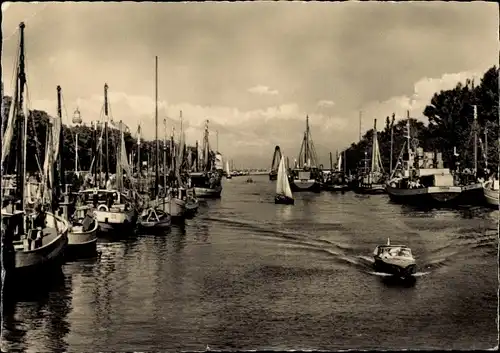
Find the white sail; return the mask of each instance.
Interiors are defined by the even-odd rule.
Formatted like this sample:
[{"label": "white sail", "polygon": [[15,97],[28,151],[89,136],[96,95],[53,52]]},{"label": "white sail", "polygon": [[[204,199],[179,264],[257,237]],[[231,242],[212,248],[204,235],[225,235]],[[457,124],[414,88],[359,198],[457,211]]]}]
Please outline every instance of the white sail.
[{"label": "white sail", "polygon": [[230,175],[231,174],[229,165],[229,161],[226,161],[226,171],[227,175]]},{"label": "white sail", "polygon": [[285,160],[284,156],[283,156],[280,161],[277,178],[276,189],[276,194],[281,195],[283,195],[290,198],[294,198],[293,197],[289,183],[285,166]]},{"label": "white sail", "polygon": [[340,155],[338,159],[337,166],[337,170],[340,171],[341,171],[342,165],[342,155]]},{"label": "white sail", "polygon": [[12,103],[12,99],[10,104],[9,102],[9,108],[7,111],[7,107],[4,106],[4,109],[2,109],[2,114],[8,114],[7,117],[2,116],[2,120],[4,123],[7,119],[7,126],[5,129],[2,140],[2,166],[5,161],[10,151],[11,147],[11,143],[13,135],[14,129],[14,125],[16,117],[16,110],[14,106],[13,109],[10,109]]}]

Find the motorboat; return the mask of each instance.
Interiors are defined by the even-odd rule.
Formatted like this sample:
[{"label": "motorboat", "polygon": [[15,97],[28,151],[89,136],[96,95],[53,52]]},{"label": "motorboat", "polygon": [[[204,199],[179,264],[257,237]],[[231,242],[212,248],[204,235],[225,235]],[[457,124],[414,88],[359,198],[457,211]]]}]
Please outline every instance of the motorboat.
[{"label": "motorboat", "polygon": [[410,248],[405,245],[391,245],[389,238],[386,245],[378,245],[373,252],[374,260],[374,267],[375,271],[390,274],[402,278],[406,278],[412,275],[416,272],[416,262],[413,256]]}]

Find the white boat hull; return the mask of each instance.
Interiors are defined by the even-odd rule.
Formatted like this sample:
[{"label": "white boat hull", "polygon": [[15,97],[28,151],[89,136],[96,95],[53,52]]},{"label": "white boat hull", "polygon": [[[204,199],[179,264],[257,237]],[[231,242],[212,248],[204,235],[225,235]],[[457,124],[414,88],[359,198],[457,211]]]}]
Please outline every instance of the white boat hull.
[{"label": "white boat hull", "polygon": [[498,208],[499,204],[500,195],[499,194],[500,190],[493,190],[492,187],[492,183],[489,181],[484,184],[484,186],[483,191],[486,203],[490,206],[493,206]]},{"label": "white boat hull", "polygon": [[122,212],[94,210],[94,215],[98,222],[100,230],[104,231],[104,232],[116,230],[134,225],[137,218],[137,214],[134,210],[124,211]]},{"label": "white boat hull", "polygon": [[92,229],[87,231],[83,231],[83,226],[72,226],[68,233],[68,243],[67,252],[68,256],[73,257],[79,257],[81,256],[95,254],[97,245],[97,234],[99,227],[99,222],[95,218],[93,224]]},{"label": "white boat hull", "polygon": [[195,191],[196,197],[201,198],[216,198],[220,197],[222,191],[222,187],[218,187],[213,189],[211,188],[194,187]]}]

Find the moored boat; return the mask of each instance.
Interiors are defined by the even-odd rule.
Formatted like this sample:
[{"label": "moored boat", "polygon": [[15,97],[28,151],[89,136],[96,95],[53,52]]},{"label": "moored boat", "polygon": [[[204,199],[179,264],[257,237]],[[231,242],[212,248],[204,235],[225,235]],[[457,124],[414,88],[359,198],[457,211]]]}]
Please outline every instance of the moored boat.
[{"label": "moored boat", "polygon": [[291,172],[289,177],[291,190],[295,192],[304,191],[320,192],[321,188],[322,179],[320,170],[317,167],[317,158],[313,142],[310,135],[309,122],[309,118],[307,115],[306,120],[306,129],[299,154],[298,162],[295,168]]},{"label": "moored boat", "polygon": [[171,227],[171,216],[167,213],[158,208],[149,208],[144,210],[140,216],[137,222],[139,229],[146,230],[158,230],[162,231],[167,230]]},{"label": "moored boat", "polygon": [[275,204],[294,204],[294,200],[292,192],[289,184],[288,177],[286,171],[284,158],[281,158],[278,169],[278,176],[276,186]]},{"label": "moored boat", "polygon": [[389,238],[386,245],[378,245],[373,252],[374,260],[374,267],[375,271],[393,275],[402,278],[407,278],[416,273],[416,262],[413,256],[410,248],[405,245],[390,245],[390,240]]},{"label": "moored boat", "polygon": [[97,251],[97,235],[99,227],[99,223],[91,211],[91,208],[87,206],[76,207],[75,213],[70,222],[70,227],[68,233],[68,244],[66,254],[68,258],[79,258],[96,255]]},{"label": "moored boat", "polygon": [[495,180],[490,180],[484,183],[483,189],[485,202],[488,206],[493,207],[498,209],[499,205],[500,191],[500,184],[498,179],[493,179]]}]

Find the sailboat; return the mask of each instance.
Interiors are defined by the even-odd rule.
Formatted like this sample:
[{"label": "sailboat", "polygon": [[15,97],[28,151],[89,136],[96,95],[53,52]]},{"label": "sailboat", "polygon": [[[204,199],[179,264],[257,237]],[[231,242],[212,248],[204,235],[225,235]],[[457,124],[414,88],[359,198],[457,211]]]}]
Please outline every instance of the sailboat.
[{"label": "sailboat", "polygon": [[307,115],[306,120],[306,129],[299,154],[298,161],[295,167],[291,172],[290,178],[291,182],[291,189],[294,191],[307,191],[320,192],[322,180],[321,173],[317,165],[317,157],[313,142],[310,135],[309,122],[309,118]]},{"label": "sailboat", "polygon": [[[29,115],[23,112],[24,95],[26,83],[25,63],[24,32],[25,24],[20,23],[20,44],[15,93],[13,108],[9,114],[7,126],[2,137],[2,168],[8,155],[13,150],[17,158],[17,181],[15,187],[16,194],[8,200],[5,196],[2,187],[2,245],[2,278],[4,285],[10,286],[10,282],[14,286],[30,283],[32,279],[36,281],[47,281],[62,263],[64,251],[67,245],[68,222],[52,212],[33,214],[27,207],[26,193],[27,189],[26,172],[27,142],[27,127]],[[17,126],[18,136],[15,147],[11,145],[15,125]],[[49,175],[46,179],[50,190],[50,182],[55,179]],[[48,172],[52,174],[55,171],[51,162]],[[40,230],[36,229],[37,222],[40,226]],[[57,135],[58,131],[54,134],[51,130],[50,135]],[[54,157],[52,152],[50,157]]]},{"label": "sailboat", "polygon": [[281,157],[280,163],[278,168],[276,188],[275,204],[294,204],[294,200],[288,179],[287,173],[285,165],[285,159]]},{"label": "sailboat", "polygon": [[282,159],[281,151],[279,146],[275,146],[275,150],[273,156],[271,167],[271,169],[269,173],[269,177],[270,181],[278,180],[277,179],[277,171],[279,167],[280,160]]},{"label": "sailboat", "polygon": [[374,118],[374,124],[372,142],[372,151],[370,167],[367,166],[368,162],[365,151],[364,167],[358,177],[358,182],[354,189],[355,192],[365,194],[374,194],[385,193],[385,175],[380,153],[376,125],[377,120]]},{"label": "sailboat", "polygon": [[[54,186],[59,188],[59,195],[63,195],[59,203],[60,209],[59,215],[69,221],[68,242],[65,256],[68,258],[77,258],[96,255],[97,234],[99,227],[98,221],[91,211],[91,207],[78,205],[75,209],[74,199],[70,201],[70,193],[68,189],[68,184],[64,185],[64,178],[59,184]],[[64,136],[62,133],[62,115],[61,92],[61,87],[57,85],[57,99],[59,127],[58,146],[59,150],[58,157],[58,167],[60,176],[64,176],[62,157],[62,150],[64,143]],[[76,143],[75,150],[75,173],[77,170],[77,160],[78,146]],[[53,147],[48,145],[45,151],[49,151]],[[45,170],[49,165],[44,165]],[[78,141],[78,133],[75,140]]]},{"label": "sailboat", "polygon": [[[406,141],[401,152],[394,170],[386,185],[386,189],[391,200],[395,202],[425,206],[440,206],[451,205],[456,203],[462,191],[461,186],[455,186],[453,176],[448,168],[442,168],[442,162],[439,158],[440,154],[434,155],[431,162],[436,168],[430,168],[430,165],[419,167],[420,159],[418,154],[413,151],[411,144],[409,111],[407,114],[407,132]],[[406,154],[406,160],[402,157]],[[405,147],[407,147],[407,152],[405,153]]]},{"label": "sailboat", "polygon": [[323,178],[322,189],[330,191],[339,191],[343,192],[349,189],[345,175],[345,168],[342,167],[342,161],[345,165],[345,159],[342,158],[342,154],[339,156],[337,152],[337,163],[335,169],[333,166],[332,154],[330,151],[330,171],[323,170]]},{"label": "sailboat", "polygon": [[[117,235],[121,235],[120,230],[131,231],[135,225],[137,218],[137,213],[136,204],[124,190],[123,181],[123,169],[125,169],[126,174],[130,179],[131,173],[128,162],[124,139],[123,122],[119,121],[119,139],[117,148],[116,169],[116,188],[113,188],[109,177],[108,140],[108,128],[109,122],[108,109],[108,84],[104,85],[104,108],[105,120],[97,148],[98,155],[93,158],[91,169],[95,174],[95,180],[97,181],[97,174],[98,166],[94,164],[99,156],[101,166],[104,162],[106,187],[102,187],[101,183],[96,183],[95,187],[81,191],[79,194],[84,204],[94,205],[94,214],[98,221],[101,232],[113,232]],[[102,145],[103,135],[105,135],[105,141],[106,145],[105,154],[105,160],[102,162]],[[102,175],[102,167],[99,168]]]},{"label": "sailboat", "polygon": [[488,181],[484,183],[483,188],[484,197],[487,205],[494,208],[498,209],[499,207],[500,189],[500,185],[499,181],[497,176],[497,178],[489,180]]},{"label": "sailboat", "polygon": [[201,171],[194,172],[190,173],[191,185],[194,187],[197,197],[202,198],[220,198],[222,190],[221,178],[222,172],[217,165],[221,157],[220,154],[210,151],[208,123],[208,119],[205,124],[205,128],[202,152]]},{"label": "sailboat", "polygon": [[232,179],[232,175],[230,171],[229,165],[229,161],[227,159],[226,161],[226,179]]}]

